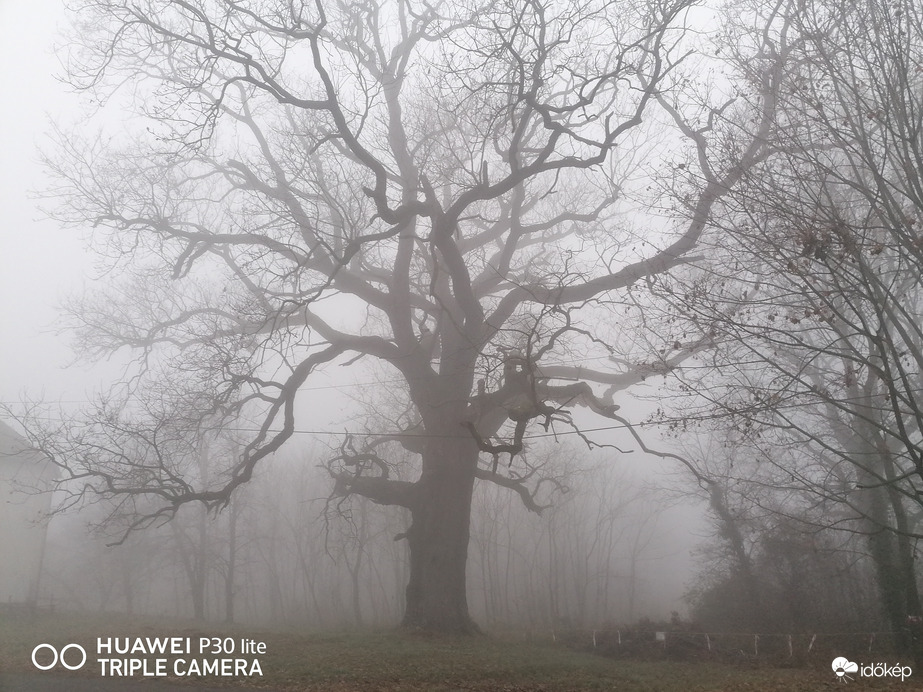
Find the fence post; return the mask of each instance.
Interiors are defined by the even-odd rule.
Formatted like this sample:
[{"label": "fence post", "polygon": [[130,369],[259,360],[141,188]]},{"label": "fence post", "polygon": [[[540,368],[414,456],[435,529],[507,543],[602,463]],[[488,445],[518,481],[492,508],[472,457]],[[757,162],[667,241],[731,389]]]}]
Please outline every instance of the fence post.
[{"label": "fence post", "polygon": [[708,633],[705,633],[705,636],[707,648],[710,653],[711,651],[711,644],[710,639]]},{"label": "fence post", "polygon": [[815,642],[817,635],[813,634],[809,644],[808,651],[810,653]]},{"label": "fence post", "polygon": [[790,633],[787,637],[788,650],[789,654],[789,658],[793,658],[793,653],[792,636]]},{"label": "fence post", "polygon": [[872,633],[870,635],[868,647],[868,652],[870,653],[872,648],[873,640],[874,642],[875,635],[876,634]]},{"label": "fence post", "polygon": [[597,648],[597,641],[596,630],[593,630],[593,634],[592,636],[594,649]]},{"label": "fence post", "polygon": [[754,634],[754,655],[758,657],[758,645],[759,635]]}]

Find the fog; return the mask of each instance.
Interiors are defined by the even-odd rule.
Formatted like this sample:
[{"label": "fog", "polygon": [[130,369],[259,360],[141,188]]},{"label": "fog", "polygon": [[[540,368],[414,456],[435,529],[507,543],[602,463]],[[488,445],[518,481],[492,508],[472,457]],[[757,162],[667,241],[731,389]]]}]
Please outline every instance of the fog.
[{"label": "fog", "polygon": [[[184,618],[195,616],[210,622],[234,621],[256,625],[338,630],[362,627],[389,628],[401,619],[407,576],[406,544],[394,538],[406,529],[406,515],[365,501],[351,502],[346,515],[337,514],[336,500],[328,506],[329,478],[315,463],[322,450],[314,449],[297,458],[275,460],[225,512],[209,518],[197,507],[186,508],[168,525],[135,534],[118,548],[106,548],[107,538],[87,532],[95,512],[88,509],[76,517],[56,517],[51,525],[38,603],[94,613],[103,611]],[[680,610],[686,569],[674,574],[688,552],[690,541],[676,541],[676,528],[685,513],[669,506],[663,497],[603,455],[593,455],[570,480],[571,489],[539,517],[510,502],[503,490],[481,486],[476,495],[469,559],[469,602],[475,617],[489,630],[544,635],[576,628],[594,630],[647,617],[667,621],[672,610]],[[574,452],[572,446],[551,453]]]},{"label": "fog", "polygon": [[[238,561],[234,582],[234,618],[243,622],[300,624],[311,628],[356,626],[359,611],[364,624],[385,625],[400,621],[407,557],[394,536],[402,532],[402,514],[362,501],[349,512],[359,517],[360,526],[323,510],[330,490],[329,476],[317,470],[325,451],[304,434],[268,464],[232,507],[214,517],[190,506],[169,525],[131,535],[123,546],[105,547],[118,537],[95,529],[107,511],[92,507],[55,516],[50,525],[38,603],[68,609],[185,616],[193,612],[194,583],[204,599],[201,616],[218,620],[227,619],[227,556],[230,521],[236,521]],[[572,443],[542,452],[565,459],[577,455],[586,462],[567,471],[568,493],[555,497],[541,518],[491,488],[478,489],[472,531],[470,600],[477,619],[492,627],[553,629],[555,622],[590,627],[641,618],[668,619],[672,611],[686,612],[683,598],[693,567],[691,552],[705,533],[700,502],[676,503],[670,467],[636,449],[629,455],[593,453]],[[21,400],[59,403],[64,410],[76,410],[121,374],[121,355],[94,364],[75,357],[58,308],[64,299],[108,282],[87,247],[87,233],[61,227],[42,210],[50,183],[39,153],[53,145],[48,136],[52,122],[68,122],[85,111],[88,99],[61,82],[64,4],[49,0],[29,5],[4,1],[0,8],[4,63],[19,66],[0,75],[3,93],[16,94],[17,107],[4,114],[2,192],[5,220],[2,235],[2,344],[3,375],[0,396],[8,405]],[[351,419],[350,399],[362,395],[364,374],[322,380],[305,391],[304,427],[317,431],[341,429]],[[320,437],[322,445],[332,443],[333,431]]]},{"label": "fog", "polygon": [[597,632],[651,634],[643,655],[667,656],[665,633],[703,635],[693,655],[710,658],[715,636],[774,641],[773,655],[794,660],[793,634],[846,655],[874,642],[923,666],[923,611],[917,551],[923,508],[923,329],[920,64],[923,24],[913,3],[856,48],[864,14],[892,16],[875,2],[815,15],[800,6],[627,3],[617,17],[610,6],[487,2],[479,10],[392,2],[251,12],[236,3],[89,3],[76,20],[56,1],[0,4],[0,85],[12,105],[0,115],[0,363],[3,599],[13,611],[162,618],[305,632],[375,631],[532,638],[597,645]]}]

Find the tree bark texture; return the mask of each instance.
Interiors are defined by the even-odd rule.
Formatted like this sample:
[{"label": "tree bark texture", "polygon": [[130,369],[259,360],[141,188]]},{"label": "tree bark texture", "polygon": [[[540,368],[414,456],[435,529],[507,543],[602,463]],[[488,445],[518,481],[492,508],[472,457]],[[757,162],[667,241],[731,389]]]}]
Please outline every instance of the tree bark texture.
[{"label": "tree bark texture", "polygon": [[407,533],[410,550],[410,574],[406,594],[406,607],[403,626],[410,629],[461,634],[477,633],[478,627],[469,616],[466,588],[466,573],[470,528],[471,505],[478,455],[474,441],[448,436],[431,438],[424,453],[422,474],[418,484],[417,500],[411,510],[413,523]]}]

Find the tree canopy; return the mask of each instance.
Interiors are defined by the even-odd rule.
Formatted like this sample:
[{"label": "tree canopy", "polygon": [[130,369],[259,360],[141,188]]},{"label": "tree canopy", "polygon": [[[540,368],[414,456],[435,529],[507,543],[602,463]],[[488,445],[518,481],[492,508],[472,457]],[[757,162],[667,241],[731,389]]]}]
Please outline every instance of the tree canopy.
[{"label": "tree canopy", "polygon": [[[613,394],[653,373],[665,373],[711,341],[710,333],[672,343],[659,353],[623,346],[612,310],[621,291],[689,261],[716,204],[764,154],[776,104],[774,93],[784,56],[764,61],[746,106],[756,126],[728,133],[721,116],[729,104],[689,99],[684,64],[693,55],[688,0],[557,2],[510,0],[456,3],[167,0],[132,1],[78,2],[70,80],[109,108],[130,108],[133,116],[122,135],[92,138],[68,131],[49,160],[63,204],[56,213],[66,222],[97,229],[99,244],[122,278],[110,291],[71,304],[80,346],[98,355],[129,347],[137,354],[137,376],[99,408],[42,440],[43,449],[89,491],[146,503],[135,526],[172,515],[185,502],[223,506],[260,463],[293,435],[300,394],[312,374],[329,365],[374,359],[403,380],[405,405],[380,417],[380,436],[359,447],[347,439],[329,464],[337,490],[410,509],[411,570],[406,625],[469,631],[464,583],[471,491],[475,478],[509,487],[535,510],[534,468],[515,469],[529,423],[576,427],[569,409],[580,405],[621,424]],[[256,421],[256,431],[223,471],[202,479],[187,470],[195,439],[242,421]],[[659,210],[655,187],[682,183],[693,171],[700,184],[683,197],[684,219],[671,219]],[[422,459],[418,478],[397,478],[386,445],[395,442]],[[500,454],[510,454],[508,471],[497,465]]]}]

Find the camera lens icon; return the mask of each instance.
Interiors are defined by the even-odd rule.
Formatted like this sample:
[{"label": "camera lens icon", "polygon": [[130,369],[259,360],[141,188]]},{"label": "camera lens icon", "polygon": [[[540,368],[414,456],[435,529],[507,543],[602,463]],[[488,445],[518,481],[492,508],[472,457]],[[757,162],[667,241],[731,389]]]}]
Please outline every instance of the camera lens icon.
[{"label": "camera lens icon", "polygon": [[[38,669],[43,671],[51,669],[60,661],[61,665],[70,670],[77,670],[83,667],[86,662],[87,658],[86,650],[78,644],[72,643],[65,646],[59,651],[53,646],[47,643],[43,643],[36,646],[32,652],[31,659],[34,666]],[[66,655],[69,649],[78,650],[83,657],[79,664],[73,665],[66,660]],[[48,649],[52,654],[52,661],[48,664],[40,664],[37,660],[37,653],[43,649]],[[74,655],[69,658],[74,658]]]}]

